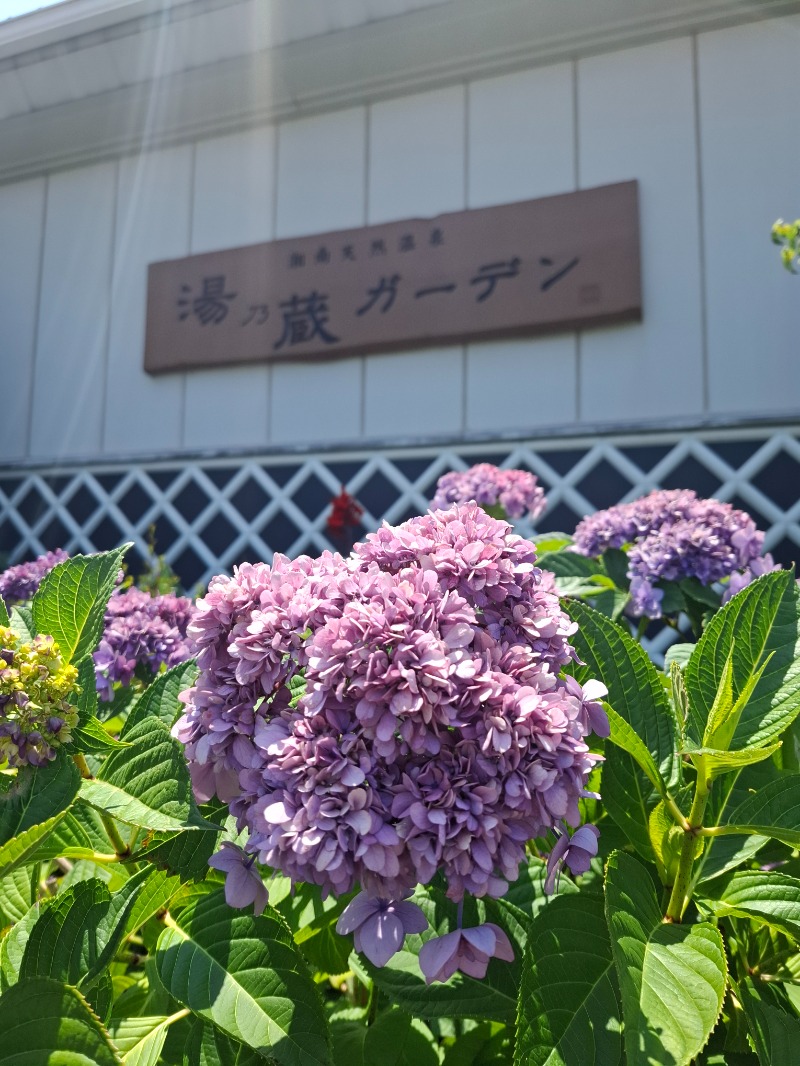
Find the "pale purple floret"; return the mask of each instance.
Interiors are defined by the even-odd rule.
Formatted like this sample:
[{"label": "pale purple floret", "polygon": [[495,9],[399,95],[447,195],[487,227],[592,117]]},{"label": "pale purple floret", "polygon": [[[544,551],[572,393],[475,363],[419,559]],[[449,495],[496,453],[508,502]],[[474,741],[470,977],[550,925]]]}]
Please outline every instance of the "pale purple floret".
[{"label": "pale purple floret", "polygon": [[383,967],[400,948],[407,934],[420,933],[428,927],[428,922],[420,907],[406,900],[392,900],[369,896],[362,891],[346,907],[337,922],[336,929],[340,934],[354,934],[354,948],[366,956],[375,966]]},{"label": "pale purple floret", "polygon": [[150,673],[157,673],[162,665],[173,667],[191,658],[191,649],[187,639],[187,628],[192,611],[190,599],[170,594],[155,596],[134,587],[114,592],[108,603],[104,621],[103,635],[93,656],[97,690],[102,700],[109,701],[113,698],[113,686],[116,681],[125,686],[130,684],[137,666],[142,666]]},{"label": "pale purple floret", "polygon": [[592,858],[598,853],[599,831],[596,826],[587,824],[580,827],[572,836],[565,830],[559,836],[547,862],[547,875],[544,888],[546,894],[550,894],[554,891],[558,877],[565,863],[574,875],[586,873],[590,867]]},{"label": "pale purple floret", "polygon": [[0,597],[9,605],[26,602],[32,599],[42,580],[55,566],[69,558],[68,553],[59,548],[41,555],[37,559],[10,567],[0,575]]},{"label": "pale purple floret", "polygon": [[208,866],[226,873],[225,890],[225,900],[230,907],[240,909],[253,904],[255,916],[262,914],[268,902],[268,891],[255,865],[255,856],[246,854],[241,848],[229,841],[224,841],[219,852],[215,853],[208,861]]},{"label": "pale purple floret", "polygon": [[692,490],[657,490],[638,500],[601,511],[587,517],[575,529],[574,550],[586,556],[598,556],[610,548],[627,548],[631,598],[630,613],[639,617],[661,618],[663,589],[657,587],[658,582],[695,578],[705,586],[721,581],[757,561],[762,552],[764,535],[746,513],[714,499],[699,499]]},{"label": "pale purple floret", "polygon": [[426,941],[419,952],[419,964],[427,984],[437,981],[445,982],[458,971],[477,979],[485,977],[489,962],[492,957],[511,962],[514,958],[513,949],[505,932],[493,923],[485,923],[477,927],[464,929],[459,928],[447,934]]},{"label": "pale purple floret", "polygon": [[452,471],[439,477],[431,506],[432,510],[445,509],[454,504],[463,504],[473,501],[484,507],[502,507],[508,518],[522,518],[526,513],[532,522],[541,515],[546,505],[545,493],[538,483],[536,476],[528,471],[513,469],[502,469],[487,463],[480,463],[464,471]]},{"label": "pale purple floret", "polygon": [[339,896],[359,885],[372,900],[400,900],[441,871],[450,897],[502,895],[525,859],[525,843],[560,823],[580,824],[579,801],[597,757],[585,741],[592,729],[605,734],[609,725],[598,697],[605,691],[557,675],[576,656],[569,641],[576,628],[562,610],[551,583],[535,565],[535,548],[474,504],[421,516],[395,528],[385,526],[344,559],[336,555],[243,566],[230,578],[214,578],[189,627],[201,672],[196,685],[182,695],[187,710],[172,731],[184,743],[198,799],[216,791],[249,834],[246,850],[293,880],[315,884]]},{"label": "pale purple floret", "polygon": [[780,565],[775,563],[770,553],[766,553],[763,557],[753,559],[743,571],[732,574],[722,596],[722,604],[726,603],[735,595],[746,587],[758,577],[782,569]]}]

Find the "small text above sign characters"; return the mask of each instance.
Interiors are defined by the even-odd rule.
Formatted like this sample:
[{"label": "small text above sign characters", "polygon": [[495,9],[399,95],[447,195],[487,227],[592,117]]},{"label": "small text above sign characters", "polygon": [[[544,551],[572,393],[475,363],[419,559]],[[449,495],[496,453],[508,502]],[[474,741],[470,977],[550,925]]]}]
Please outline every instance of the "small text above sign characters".
[{"label": "small text above sign characters", "polygon": [[640,266],[637,182],[627,182],[547,198],[254,245],[151,264],[149,268],[145,368],[150,373],[276,360],[327,358],[586,328],[641,318]]}]

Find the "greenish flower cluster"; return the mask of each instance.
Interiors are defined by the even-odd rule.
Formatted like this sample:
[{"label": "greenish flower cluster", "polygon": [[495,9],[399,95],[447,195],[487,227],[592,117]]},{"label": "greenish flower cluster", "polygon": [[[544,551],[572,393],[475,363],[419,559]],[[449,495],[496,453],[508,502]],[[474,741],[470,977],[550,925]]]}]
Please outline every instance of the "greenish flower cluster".
[{"label": "greenish flower cluster", "polygon": [[780,219],[775,222],[772,228],[772,242],[781,246],[781,259],[786,269],[793,273],[800,273],[800,218],[791,223],[787,223]]},{"label": "greenish flower cluster", "polygon": [[78,723],[78,710],[68,702],[68,697],[76,689],[77,669],[63,660],[58,645],[50,635],[38,635],[29,641],[23,641],[8,627],[0,626],[0,759],[6,759],[11,767],[27,765],[42,766],[55,757],[57,747],[72,740],[71,732]]}]

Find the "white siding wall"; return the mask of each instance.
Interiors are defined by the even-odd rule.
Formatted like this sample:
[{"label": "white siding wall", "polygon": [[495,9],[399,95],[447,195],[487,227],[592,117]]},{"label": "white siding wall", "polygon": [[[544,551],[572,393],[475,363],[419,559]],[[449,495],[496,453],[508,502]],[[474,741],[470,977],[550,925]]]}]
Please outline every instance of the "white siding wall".
[{"label": "white siding wall", "polygon": [[[0,325],[3,396],[13,396],[0,423],[0,460],[91,457],[193,450],[518,431],[671,418],[800,413],[796,342],[800,327],[800,281],[783,273],[767,232],[775,216],[800,214],[800,143],[794,82],[800,18],[792,16],[680,39],[315,116],[0,188]],[[246,243],[528,198],[632,178],[640,181],[644,296],[644,323],[571,335],[296,365],[205,371],[151,378],[142,372],[146,271],[149,261]]]}]

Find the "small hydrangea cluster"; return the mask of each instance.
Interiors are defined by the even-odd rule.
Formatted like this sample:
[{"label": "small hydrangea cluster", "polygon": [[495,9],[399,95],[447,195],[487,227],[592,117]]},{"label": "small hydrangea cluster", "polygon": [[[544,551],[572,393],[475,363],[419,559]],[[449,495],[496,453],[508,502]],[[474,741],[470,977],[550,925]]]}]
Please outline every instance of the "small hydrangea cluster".
[{"label": "small hydrangea cluster", "polygon": [[536,476],[528,471],[513,469],[502,469],[487,463],[475,465],[465,471],[452,471],[439,478],[434,498],[431,505],[433,509],[444,509],[455,503],[465,503],[473,501],[485,508],[502,508],[505,517],[515,519],[527,514],[533,522],[544,510],[546,503],[544,491],[538,484]]},{"label": "small hydrangea cluster", "polygon": [[660,618],[663,590],[655,587],[659,580],[676,581],[692,576],[706,586],[721,580],[754,563],[761,555],[764,535],[746,513],[720,501],[700,498],[691,490],[657,490],[638,500],[601,511],[587,517],[576,527],[573,549],[586,556],[600,556],[606,549],[627,547],[631,588],[631,612],[634,616]]},{"label": "small hydrangea cluster", "polygon": [[32,599],[45,575],[51,571],[55,566],[69,558],[68,554],[60,548],[40,556],[33,561],[22,563],[9,568],[0,575],[0,595],[7,605],[25,602]]},{"label": "small hydrangea cluster", "polygon": [[172,667],[190,658],[192,653],[186,634],[192,611],[192,600],[170,594],[155,596],[134,587],[115,592],[110,599],[106,611],[103,636],[93,655],[97,690],[102,700],[109,701],[113,698],[113,683],[118,682],[125,686],[130,684],[137,666],[141,665],[153,673],[157,673],[162,664]]},{"label": "small hydrangea cluster", "polygon": [[[342,931],[356,931],[364,952],[380,966],[425,919],[405,897],[440,871],[455,902],[466,894],[500,896],[517,876],[527,841],[565,823],[579,825],[578,801],[597,758],[585,742],[590,731],[608,735],[599,682],[585,688],[558,673],[575,655],[569,640],[576,629],[535,563],[535,547],[473,504],[430,513],[371,535],[346,559],[328,552],[317,559],[275,557],[272,565],[243,565],[230,577],[214,578],[190,625],[201,673],[195,686],[182,695],[188,707],[173,731],[184,744],[198,799],[219,795],[249,834],[246,852],[292,878],[340,895],[360,885],[363,891],[342,915]],[[504,958],[505,943],[493,934],[480,942]]]},{"label": "small hydrangea cluster", "polygon": [[51,636],[40,635],[27,642],[21,641],[10,628],[0,626],[0,759],[6,759],[11,767],[41,766],[53,759],[59,746],[70,742],[72,729],[77,726],[78,710],[68,702],[68,696],[76,689],[77,669],[63,661],[58,645]]}]

